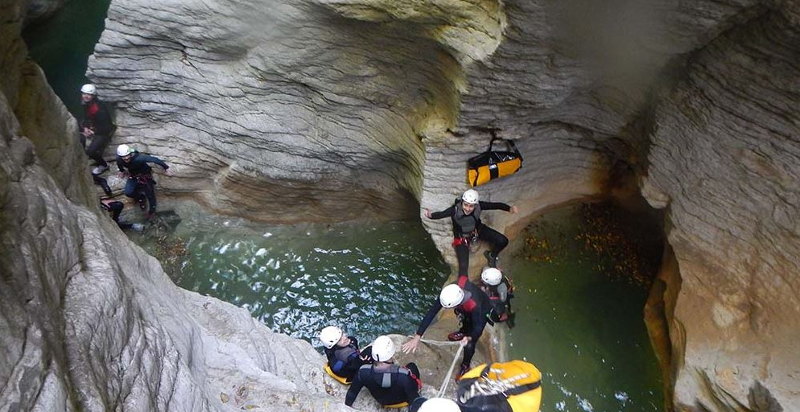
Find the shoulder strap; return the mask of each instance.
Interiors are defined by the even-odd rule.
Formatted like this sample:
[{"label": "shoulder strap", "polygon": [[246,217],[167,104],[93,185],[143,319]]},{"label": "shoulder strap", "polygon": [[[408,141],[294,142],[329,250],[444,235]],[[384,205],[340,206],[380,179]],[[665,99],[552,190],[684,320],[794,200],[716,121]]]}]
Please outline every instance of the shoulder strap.
[{"label": "shoulder strap", "polygon": [[518,386],[505,391],[504,393],[507,397],[521,394],[531,390],[538,389],[541,385],[541,381],[538,381],[527,384]]},{"label": "shoulder strap", "polygon": [[523,161],[522,155],[516,146],[512,139],[506,139],[497,137],[495,130],[491,132],[492,137],[487,152],[491,152],[493,149],[493,145],[495,141],[502,141],[506,143],[507,149],[508,151],[513,152],[518,156],[521,161]]},{"label": "shoulder strap", "polygon": [[[518,395],[537,388],[541,387],[541,380],[527,384],[514,387],[503,392],[507,396],[505,397],[511,396]],[[492,364],[487,364],[482,370],[480,376],[482,378],[487,378],[489,373],[491,369]]]}]

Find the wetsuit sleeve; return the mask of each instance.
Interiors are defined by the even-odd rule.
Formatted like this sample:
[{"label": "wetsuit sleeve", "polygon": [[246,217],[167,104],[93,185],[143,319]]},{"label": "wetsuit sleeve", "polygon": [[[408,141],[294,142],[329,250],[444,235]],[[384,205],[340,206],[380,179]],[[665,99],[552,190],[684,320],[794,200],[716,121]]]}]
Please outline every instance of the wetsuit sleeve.
[{"label": "wetsuit sleeve", "polygon": [[105,103],[98,103],[99,109],[95,116],[94,126],[96,134],[104,136],[109,136],[113,130],[113,126],[110,115],[109,111]]},{"label": "wetsuit sleeve", "polygon": [[360,377],[360,373],[356,373],[355,377],[346,394],[345,403],[346,406],[352,406],[356,399],[359,393],[363,386]]},{"label": "wetsuit sleeve", "polygon": [[442,308],[442,306],[437,296],[434,303],[426,314],[416,332],[416,334],[422,336],[426,330],[430,325],[435,317]]},{"label": "wetsuit sleeve", "polygon": [[149,163],[154,163],[158,165],[164,169],[166,171],[169,167],[165,162],[158,158],[154,156],[139,154],[138,157],[139,160],[142,161]]},{"label": "wetsuit sleeve", "polygon": [[335,373],[342,376],[350,376],[358,371],[362,364],[360,357],[359,358],[360,352],[356,351],[348,355],[348,356],[346,361],[338,365],[340,370],[334,370]]},{"label": "wetsuit sleeve", "polygon": [[441,219],[447,217],[451,217],[455,212],[455,206],[450,206],[450,207],[442,211],[436,212],[432,212],[431,215],[430,219]]},{"label": "wetsuit sleeve", "polygon": [[479,203],[482,211],[483,210],[502,210],[507,211],[507,212],[511,210],[511,206],[505,203],[497,202],[487,202],[481,201]]}]

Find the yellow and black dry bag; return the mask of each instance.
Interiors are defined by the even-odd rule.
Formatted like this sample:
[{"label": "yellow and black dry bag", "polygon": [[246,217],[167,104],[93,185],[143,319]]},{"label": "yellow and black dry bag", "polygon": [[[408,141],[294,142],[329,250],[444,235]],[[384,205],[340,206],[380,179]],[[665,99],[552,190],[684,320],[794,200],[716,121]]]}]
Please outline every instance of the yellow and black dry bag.
[{"label": "yellow and black dry bag", "polygon": [[541,373],[532,363],[516,360],[502,363],[482,364],[472,369],[462,376],[458,383],[456,402],[463,410],[473,412],[539,412],[542,394],[541,381]]},{"label": "yellow and black dry bag", "polygon": [[[510,175],[516,173],[521,167],[523,159],[515,144],[512,140],[493,137],[490,143],[488,150],[467,160],[467,176],[468,184],[473,187],[484,184],[494,179]],[[506,143],[506,151],[501,151],[493,150],[493,145],[495,141],[502,141]]]}]

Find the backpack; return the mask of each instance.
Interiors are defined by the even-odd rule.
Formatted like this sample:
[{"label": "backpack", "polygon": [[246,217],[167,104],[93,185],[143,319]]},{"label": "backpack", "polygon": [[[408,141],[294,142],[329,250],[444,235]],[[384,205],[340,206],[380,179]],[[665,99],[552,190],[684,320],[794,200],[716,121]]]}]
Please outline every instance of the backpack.
[{"label": "backpack", "polygon": [[540,407],[542,393],[541,384],[541,373],[533,364],[523,361],[515,360],[502,363],[482,364],[465,373],[458,382],[456,401],[463,412],[538,412]]},{"label": "backpack", "polygon": [[[521,168],[523,159],[513,140],[492,137],[488,150],[480,154],[470,158],[467,162],[467,183],[472,187],[484,184],[494,179],[510,175],[515,173]],[[495,141],[506,142],[506,151],[499,151],[493,150],[493,144]]]}]

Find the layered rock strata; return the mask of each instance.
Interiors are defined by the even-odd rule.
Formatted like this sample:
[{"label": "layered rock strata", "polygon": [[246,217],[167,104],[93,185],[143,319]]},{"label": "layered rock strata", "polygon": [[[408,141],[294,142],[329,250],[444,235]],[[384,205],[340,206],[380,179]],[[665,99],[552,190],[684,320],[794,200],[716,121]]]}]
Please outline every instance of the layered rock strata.
[{"label": "layered rock strata", "polygon": [[[800,363],[793,350],[798,334],[800,280],[796,275],[800,231],[797,222],[800,133],[798,46],[799,7],[796,1],[603,2],[510,0],[505,2],[472,0],[393,2],[379,0],[160,2],[139,0],[112,3],[105,32],[90,64],[90,73],[107,99],[118,102],[119,142],[131,142],[177,165],[177,177],[160,182],[165,191],[194,196],[216,211],[275,221],[336,221],[367,217],[391,218],[416,213],[415,196],[425,208],[445,209],[464,188],[464,160],[484,149],[492,133],[515,140],[527,158],[521,173],[480,188],[483,198],[517,204],[521,214],[487,213],[487,223],[512,236],[545,209],[608,194],[620,169],[642,177],[642,192],[654,207],[666,208],[674,269],[665,274],[663,306],[672,347],[672,384],[676,390],[669,406],[688,411],[798,411]],[[9,136],[6,153],[18,154],[10,164],[37,162],[62,193],[55,205],[88,204],[84,181],[59,172],[56,152],[38,148],[51,141],[28,131],[39,159]],[[34,91],[19,93],[23,70],[11,70],[0,81],[12,108]],[[453,262],[448,221],[424,222],[447,259]],[[4,67],[21,67],[20,44],[2,43]],[[16,207],[4,216],[21,216],[11,229],[34,221]],[[69,392],[53,378],[56,397],[64,400]],[[33,129],[40,123],[18,115],[20,124]],[[58,273],[66,273],[74,259],[64,258]],[[67,163],[80,158],[75,149],[68,149]],[[93,213],[77,213],[86,228]],[[40,209],[51,203],[30,198]],[[138,260],[125,262],[154,270]],[[64,362],[39,362],[59,368]]]},{"label": "layered rock strata", "polygon": [[[352,411],[343,404],[345,388],[325,375],[320,369],[325,359],[306,342],[269,331],[242,308],[175,287],[156,261],[131,242],[99,208],[81,149],[77,146],[77,125],[47,85],[40,69],[28,59],[19,32],[23,19],[22,7],[2,5],[0,14],[12,17],[0,23],[0,66],[5,75],[0,82],[0,348],[0,411],[96,411],[119,410],[144,411],[223,411],[227,410],[296,411]],[[416,361],[424,364],[453,356],[455,347],[424,345]],[[366,393],[357,402],[358,410],[372,411],[381,409]],[[427,380],[441,382],[446,371],[428,367]],[[406,338],[394,336],[398,344]]]}]

